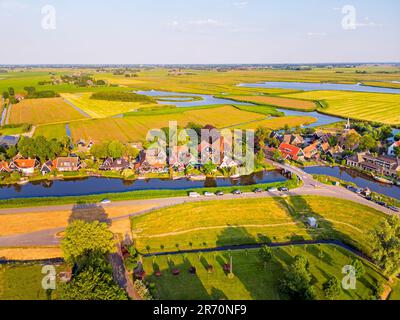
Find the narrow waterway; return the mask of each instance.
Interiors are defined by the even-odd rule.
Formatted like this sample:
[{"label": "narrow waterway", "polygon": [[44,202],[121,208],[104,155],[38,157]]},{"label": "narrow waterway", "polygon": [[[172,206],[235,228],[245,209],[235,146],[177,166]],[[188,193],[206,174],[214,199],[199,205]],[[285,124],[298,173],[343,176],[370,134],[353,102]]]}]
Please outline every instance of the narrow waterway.
[{"label": "narrow waterway", "polygon": [[372,191],[400,200],[400,187],[393,185],[383,184],[376,181],[372,178],[367,175],[362,174],[354,170],[338,167],[317,166],[313,167],[307,167],[303,169],[306,173],[313,174],[326,175],[338,178],[345,181],[354,183],[361,188],[368,188]]},{"label": "narrow waterway", "polygon": [[118,179],[93,177],[82,179],[31,182],[25,185],[5,185],[0,187],[0,199],[41,197],[66,196],[76,196],[96,194],[126,192],[144,190],[180,190],[193,189],[207,187],[217,187],[240,186],[286,181],[287,179],[277,171],[268,171],[264,172],[258,172],[248,176],[243,176],[237,179],[225,178],[208,178],[205,180],[195,181],[184,178],[176,180],[166,179],[153,179],[129,181]]}]

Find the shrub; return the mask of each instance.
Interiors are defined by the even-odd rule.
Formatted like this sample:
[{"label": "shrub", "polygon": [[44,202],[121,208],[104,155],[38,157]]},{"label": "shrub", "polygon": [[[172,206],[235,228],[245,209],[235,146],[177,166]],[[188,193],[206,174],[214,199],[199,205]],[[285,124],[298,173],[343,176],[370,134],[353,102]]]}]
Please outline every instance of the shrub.
[{"label": "shrub", "polygon": [[134,288],[139,295],[143,300],[154,300],[154,298],[149,290],[143,281],[139,280],[136,280],[134,283]]}]

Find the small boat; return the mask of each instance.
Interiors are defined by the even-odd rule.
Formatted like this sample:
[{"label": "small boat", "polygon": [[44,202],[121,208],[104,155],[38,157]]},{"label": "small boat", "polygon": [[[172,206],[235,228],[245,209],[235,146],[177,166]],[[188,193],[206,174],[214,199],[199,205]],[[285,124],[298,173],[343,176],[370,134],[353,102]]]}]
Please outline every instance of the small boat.
[{"label": "small boat", "polygon": [[20,179],[17,183],[19,185],[24,185],[28,183],[29,183],[29,179],[25,178],[24,179]]},{"label": "small boat", "polygon": [[236,174],[229,177],[232,179],[236,179],[240,178],[240,175],[238,174]]},{"label": "small boat", "polygon": [[191,176],[189,179],[193,181],[201,181],[206,180],[206,176],[202,175],[193,175],[195,176]]},{"label": "small boat", "polygon": [[400,181],[397,181],[396,184],[398,186],[400,186]]},{"label": "small boat", "polygon": [[394,182],[385,178],[377,176],[373,176],[374,179],[379,182],[386,184],[394,184]]}]

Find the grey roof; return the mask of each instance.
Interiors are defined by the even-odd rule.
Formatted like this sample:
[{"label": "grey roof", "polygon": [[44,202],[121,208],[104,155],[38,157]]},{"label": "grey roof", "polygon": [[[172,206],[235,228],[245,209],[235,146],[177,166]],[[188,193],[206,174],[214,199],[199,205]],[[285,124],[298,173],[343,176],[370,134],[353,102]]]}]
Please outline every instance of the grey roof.
[{"label": "grey roof", "polygon": [[15,136],[9,136],[5,135],[7,136],[0,136],[0,145],[5,146],[14,146],[18,143],[19,139],[19,137]]}]

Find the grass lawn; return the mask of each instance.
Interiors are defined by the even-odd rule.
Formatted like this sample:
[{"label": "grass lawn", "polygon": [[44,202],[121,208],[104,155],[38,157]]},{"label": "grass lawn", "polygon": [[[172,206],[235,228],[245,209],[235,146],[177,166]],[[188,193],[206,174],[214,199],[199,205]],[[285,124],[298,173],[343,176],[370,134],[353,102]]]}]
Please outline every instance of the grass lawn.
[{"label": "grass lawn", "polygon": [[11,106],[10,124],[19,123],[42,124],[68,121],[86,118],[81,113],[76,110],[61,98],[45,98],[41,99],[26,99],[17,104]]},{"label": "grass lawn", "polygon": [[[144,268],[148,275],[147,280],[155,284],[155,291],[158,298],[169,300],[179,299],[186,300],[216,300],[220,299],[237,300],[275,300],[288,298],[279,294],[279,281],[283,276],[286,268],[293,260],[295,256],[301,254],[307,256],[310,263],[310,271],[313,276],[313,284],[316,289],[317,299],[326,299],[322,289],[323,284],[332,276],[338,277],[339,281],[343,278],[342,270],[343,266],[349,264],[354,257],[351,253],[339,247],[327,245],[309,245],[307,246],[295,246],[279,248],[273,248],[273,260],[265,265],[258,258],[258,249],[244,250],[234,250],[230,252],[213,252],[199,254],[195,253],[182,255],[151,257],[144,258]],[[366,273],[356,284],[356,290],[343,291],[337,299],[350,300],[357,300],[368,299],[372,294],[372,285],[377,280],[386,280],[368,262],[364,261]],[[231,253],[234,278],[230,280],[223,270],[223,264],[229,262]],[[181,272],[177,277],[171,274],[171,268],[179,268]],[[194,266],[196,270],[196,276],[188,272],[189,266]],[[213,265],[213,272],[209,274],[204,266]],[[163,273],[161,277],[156,277],[153,272],[159,270]],[[323,258],[319,252],[323,253]]]},{"label": "grass lawn", "polygon": [[315,100],[322,100],[326,102],[328,107],[323,110],[324,113],[361,120],[374,121],[392,125],[396,125],[400,124],[400,94],[369,93],[357,92],[335,91],[311,91],[309,92],[288,94],[284,97]]},{"label": "grass lawn", "polygon": [[39,136],[43,136],[49,139],[54,138],[60,140],[67,135],[66,129],[66,125],[67,124],[64,123],[60,124],[41,125],[36,128],[34,135],[35,137]]},{"label": "grass lawn", "polygon": [[[224,246],[228,245],[264,242],[285,242],[295,240],[330,239],[339,239],[367,253],[369,252],[369,247],[366,237],[368,231],[381,221],[383,214],[371,208],[345,200],[314,196],[274,198],[223,200],[200,203],[189,203],[159,210],[140,216],[132,217],[132,229],[136,247],[143,252],[174,251],[178,249],[186,249]],[[318,219],[320,228],[316,229],[309,229],[306,225],[306,219],[309,215]]]},{"label": "grass lawn", "polygon": [[91,93],[77,93],[73,94],[65,93],[61,95],[71,103],[85,112],[89,115],[94,118],[103,118],[115,115],[126,113],[141,108],[155,106],[154,104],[147,104],[140,102],[126,102],[118,101],[98,100],[90,99]]},{"label": "grass lawn", "polygon": [[[0,300],[45,300],[49,299],[53,300],[57,298],[57,290],[53,291],[49,297],[46,291],[41,287],[41,282],[44,276],[42,273],[42,265],[34,264],[28,264],[24,265],[20,264],[15,264],[11,265],[0,265]],[[66,269],[66,265],[60,265],[56,267],[57,273]],[[59,284],[58,279],[56,284]]]},{"label": "grass lawn", "polygon": [[277,107],[306,111],[313,111],[317,109],[317,105],[313,101],[301,100],[292,99],[279,97],[267,96],[236,96],[223,96],[228,99],[232,99],[238,101],[249,102],[257,104],[271,105]]}]

